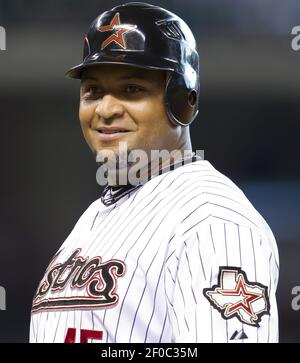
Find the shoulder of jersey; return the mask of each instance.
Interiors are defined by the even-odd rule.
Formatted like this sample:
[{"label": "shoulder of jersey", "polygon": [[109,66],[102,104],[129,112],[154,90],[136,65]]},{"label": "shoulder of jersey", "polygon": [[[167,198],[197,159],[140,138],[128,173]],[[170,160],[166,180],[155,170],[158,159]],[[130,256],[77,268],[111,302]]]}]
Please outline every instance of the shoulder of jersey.
[{"label": "shoulder of jersey", "polygon": [[268,225],[243,192],[236,184],[223,174],[215,169],[209,161],[205,160],[201,160],[181,166],[174,170],[161,175],[153,179],[144,186],[141,191],[141,197],[150,193],[153,195],[152,189],[157,196],[155,200],[164,200],[169,201],[182,199],[185,202],[180,202],[172,207],[173,213],[180,215],[182,219],[187,221],[195,218],[205,218],[206,215],[210,215],[223,223],[226,220],[233,223],[248,226],[255,229],[263,229],[269,234],[270,230]]},{"label": "shoulder of jersey", "polygon": [[[160,183],[162,189],[168,187],[168,190],[173,190],[175,194],[179,189],[180,185],[185,186],[181,191],[189,191],[189,196],[206,195],[207,199],[211,193],[216,190],[218,194],[222,195],[234,194],[247,200],[246,196],[238,186],[222,173],[216,170],[210,162],[206,160],[201,160],[181,166],[174,170],[160,176],[156,178],[159,185]],[[166,179],[161,184],[159,179]]]}]

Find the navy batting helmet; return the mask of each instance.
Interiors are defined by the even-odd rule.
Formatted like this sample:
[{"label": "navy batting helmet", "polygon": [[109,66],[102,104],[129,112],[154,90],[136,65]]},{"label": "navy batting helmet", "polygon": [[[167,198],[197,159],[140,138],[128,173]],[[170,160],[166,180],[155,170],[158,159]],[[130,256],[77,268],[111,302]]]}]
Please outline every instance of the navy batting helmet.
[{"label": "navy batting helmet", "polygon": [[160,7],[144,3],[133,2],[118,6],[100,15],[93,21],[85,38],[83,60],[80,64],[70,69],[66,74],[69,78],[81,78],[82,70],[93,65],[106,64],[121,64],[143,68],[169,71],[169,76],[166,83],[165,96],[166,107],[169,118],[176,125],[187,126],[194,120],[198,112],[198,102],[200,86],[199,81],[199,58],[194,37],[190,29],[184,21],[174,14]]}]

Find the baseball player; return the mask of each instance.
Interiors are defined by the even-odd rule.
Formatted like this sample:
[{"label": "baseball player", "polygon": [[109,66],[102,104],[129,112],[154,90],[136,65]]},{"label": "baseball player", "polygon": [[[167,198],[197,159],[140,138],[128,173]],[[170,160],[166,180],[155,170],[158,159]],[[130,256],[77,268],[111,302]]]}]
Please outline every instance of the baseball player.
[{"label": "baseball player", "polygon": [[[67,71],[67,77],[81,79],[79,116],[84,137],[102,167],[105,159],[117,159],[115,168],[109,166],[108,171],[115,170],[119,176],[124,167],[120,160],[119,145],[127,144],[127,153],[141,149],[148,157],[153,150],[169,152],[155,168],[147,162],[139,173],[139,182],[118,183],[117,178],[109,178],[100,198],[89,206],[50,263],[33,299],[30,335],[30,342],[109,342],[278,342],[278,315],[275,295],[278,281],[279,262],[275,239],[268,225],[237,186],[208,162],[192,152],[189,129],[198,112],[199,84],[198,56],[192,32],[183,20],[167,10],[144,3],[129,3],[114,8],[100,15],[93,21],[85,38],[83,62]],[[135,163],[129,160],[125,169],[128,176]]]}]

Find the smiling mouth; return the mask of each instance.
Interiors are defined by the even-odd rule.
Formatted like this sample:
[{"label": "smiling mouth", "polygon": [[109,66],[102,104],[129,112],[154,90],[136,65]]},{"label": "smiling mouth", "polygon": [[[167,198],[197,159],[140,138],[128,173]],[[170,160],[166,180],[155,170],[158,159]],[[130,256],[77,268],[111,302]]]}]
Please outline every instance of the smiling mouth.
[{"label": "smiling mouth", "polygon": [[108,142],[113,141],[128,135],[128,134],[132,133],[132,131],[121,129],[98,129],[97,132],[97,139],[101,141],[102,142]]},{"label": "smiling mouth", "polygon": [[129,130],[96,130],[100,133],[105,134],[123,133],[129,132]]}]

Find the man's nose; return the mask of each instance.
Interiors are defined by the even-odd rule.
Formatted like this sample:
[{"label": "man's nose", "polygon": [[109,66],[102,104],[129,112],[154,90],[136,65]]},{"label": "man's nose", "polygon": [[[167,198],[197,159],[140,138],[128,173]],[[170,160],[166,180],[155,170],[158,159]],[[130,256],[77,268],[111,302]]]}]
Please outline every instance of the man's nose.
[{"label": "man's nose", "polygon": [[95,111],[97,115],[101,118],[106,119],[111,119],[113,118],[122,116],[124,112],[124,108],[121,102],[117,98],[112,95],[108,94],[105,94],[98,103]]}]

